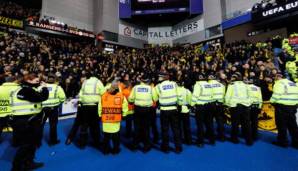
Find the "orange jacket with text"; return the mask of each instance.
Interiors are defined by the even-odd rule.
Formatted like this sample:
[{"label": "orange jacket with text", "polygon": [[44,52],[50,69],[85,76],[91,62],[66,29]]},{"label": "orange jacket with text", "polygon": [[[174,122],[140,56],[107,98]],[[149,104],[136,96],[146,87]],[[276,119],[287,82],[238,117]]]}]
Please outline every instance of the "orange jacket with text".
[{"label": "orange jacket with text", "polygon": [[102,96],[101,100],[102,99],[101,103],[102,105],[102,111],[101,116],[103,124],[104,123],[111,123],[120,122],[122,119],[122,107],[123,99],[125,98],[123,94],[121,93],[120,92],[115,95],[112,95],[107,92]]}]

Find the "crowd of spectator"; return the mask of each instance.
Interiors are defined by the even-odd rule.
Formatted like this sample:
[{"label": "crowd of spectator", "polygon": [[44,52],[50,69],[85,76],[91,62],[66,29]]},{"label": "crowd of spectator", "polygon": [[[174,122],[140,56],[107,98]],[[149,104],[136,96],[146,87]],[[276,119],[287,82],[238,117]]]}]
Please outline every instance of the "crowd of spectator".
[{"label": "crowd of spectator", "polygon": [[104,84],[110,82],[117,77],[127,80],[130,80],[131,84],[136,84],[140,79],[143,74],[148,74],[153,83],[157,83],[158,73],[167,70],[175,70],[178,81],[183,81],[190,90],[197,79],[194,77],[200,73],[217,75],[223,83],[228,83],[234,72],[241,72],[247,79],[253,79],[255,83],[261,87],[264,100],[270,99],[273,79],[278,70],[286,73],[286,63],[292,58],[285,52],[276,54],[274,49],[281,48],[281,38],[267,41],[267,43],[253,44],[244,41],[208,47],[199,45],[189,45],[170,47],[158,47],[143,49],[119,48],[114,53],[104,53],[90,42],[86,42],[50,37],[40,37],[29,35],[25,33],[9,32],[0,37],[0,84],[4,82],[6,76],[11,75],[25,74],[29,71],[33,71],[37,73],[42,77],[46,77],[49,73],[53,73],[60,78],[60,84],[64,89],[68,97],[75,97],[80,89],[80,85],[85,78],[86,72],[92,72],[100,78]]},{"label": "crowd of spectator", "polygon": [[0,1],[0,16],[16,19],[22,20],[30,18],[39,18],[40,10],[40,9],[27,8],[16,3],[9,1]]},{"label": "crowd of spectator", "polygon": [[40,9],[28,8],[11,1],[2,1],[0,0],[0,16],[15,19],[27,21],[28,23],[32,22],[34,23],[38,22],[40,23],[63,28],[64,30],[68,30],[82,32],[90,34],[93,34],[93,32],[83,29],[78,28],[74,26],[70,26],[66,23],[60,22],[55,20],[55,18],[53,17],[44,16],[42,19],[40,16]]}]

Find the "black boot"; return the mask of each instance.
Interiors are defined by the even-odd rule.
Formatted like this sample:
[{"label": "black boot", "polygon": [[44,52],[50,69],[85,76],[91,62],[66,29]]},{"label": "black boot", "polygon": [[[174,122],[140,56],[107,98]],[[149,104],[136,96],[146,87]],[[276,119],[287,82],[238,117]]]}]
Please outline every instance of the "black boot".
[{"label": "black boot", "polygon": [[35,161],[28,163],[26,166],[26,170],[35,170],[44,166],[44,163],[40,162],[33,162]]},{"label": "black boot", "polygon": [[[54,140],[56,141],[51,141],[50,140],[49,145],[52,146],[56,145],[60,143],[60,140]],[[70,144],[65,144],[68,145]]]},{"label": "black boot", "polygon": [[169,153],[169,149],[170,150],[168,146],[162,145],[161,146],[161,151],[165,153]]},{"label": "black boot", "polygon": [[286,143],[281,143],[277,141],[273,141],[275,142],[272,142],[272,144],[283,148],[287,148],[288,146],[288,144]]},{"label": "black boot", "polygon": [[182,151],[182,147],[180,146],[176,146],[175,151],[176,154],[180,154]]},{"label": "black boot", "polygon": [[113,155],[119,154],[121,150],[120,148],[114,148],[111,150]]}]

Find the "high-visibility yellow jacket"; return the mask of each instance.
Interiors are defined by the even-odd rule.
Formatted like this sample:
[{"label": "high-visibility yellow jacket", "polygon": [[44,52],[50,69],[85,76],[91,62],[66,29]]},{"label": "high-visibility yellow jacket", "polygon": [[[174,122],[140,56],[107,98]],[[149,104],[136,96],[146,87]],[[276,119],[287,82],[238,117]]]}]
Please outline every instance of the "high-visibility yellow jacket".
[{"label": "high-visibility yellow jacket", "polygon": [[190,111],[188,107],[191,104],[192,96],[191,92],[189,90],[182,86],[179,86],[178,89],[179,103],[182,107],[181,108],[181,113],[189,113]]},{"label": "high-visibility yellow jacket", "polygon": [[155,87],[157,94],[160,107],[160,110],[173,110],[177,109],[178,101],[178,88],[177,83],[176,83],[173,81],[166,80],[160,83]]},{"label": "high-visibility yellow jacket", "polygon": [[298,88],[297,84],[289,80],[285,79],[283,79],[275,81],[275,83],[273,87],[273,92],[272,96],[270,100],[271,103],[275,103],[280,104],[292,106],[298,104]]},{"label": "high-visibility yellow jacket", "polygon": [[79,93],[79,102],[83,105],[97,105],[100,99],[100,96],[104,94],[105,90],[105,88],[101,81],[95,77],[91,77],[83,82],[82,87]]},{"label": "high-visibility yellow jacket", "polygon": [[195,85],[194,86],[194,90],[193,90],[191,106],[199,105],[203,105],[212,102],[212,88],[211,84],[210,84],[206,81],[197,81]]},{"label": "high-visibility yellow jacket", "polygon": [[225,92],[225,86],[223,84],[216,80],[211,80],[207,82],[211,85],[212,89],[212,97],[211,95],[212,102],[217,102],[215,101],[222,103],[224,102]]},{"label": "high-visibility yellow jacket", "polygon": [[66,99],[65,93],[63,89],[59,85],[55,84],[46,84],[46,86],[49,92],[49,97],[46,101],[42,102],[42,106],[45,107],[54,107],[59,105],[65,101]]},{"label": "high-visibility yellow jacket", "polygon": [[263,101],[262,99],[262,95],[260,87],[257,86],[252,84],[249,84],[248,87],[249,87],[248,92],[248,94],[252,104],[259,105],[257,106],[261,109]]},{"label": "high-visibility yellow jacket", "polygon": [[[12,100],[11,101],[12,114],[15,116],[29,115],[38,114],[42,111],[42,103],[40,102],[30,102],[26,100],[22,100],[17,97],[18,92],[22,89],[21,86],[20,88],[13,92],[11,96]],[[38,91],[37,89],[34,90]]]},{"label": "high-visibility yellow jacket", "polygon": [[16,83],[3,83],[0,87],[0,118],[3,117],[5,117],[9,115],[12,115],[12,109],[11,105],[13,92],[19,89],[20,87],[20,85]]},{"label": "high-visibility yellow jacket", "polygon": [[124,95],[120,92],[114,95],[110,94],[109,92],[105,92],[100,101],[98,105],[98,113],[100,118],[101,116],[103,125],[102,124],[103,132],[110,133],[115,133],[120,131],[121,122],[121,118],[122,116],[126,117],[128,110],[128,103]]},{"label": "high-visibility yellow jacket", "polygon": [[248,107],[251,105],[251,99],[249,98],[248,91],[249,93],[248,89],[249,89],[247,84],[246,84],[242,81],[235,81],[235,82],[229,85],[228,86],[227,91],[225,97],[225,104],[230,107],[236,107],[238,103]]},{"label": "high-visibility yellow jacket", "polygon": [[142,83],[141,84],[134,86],[132,90],[128,99],[128,100],[130,103],[134,103],[136,106],[147,107],[152,107],[154,102],[158,100],[157,94],[154,88],[153,88],[149,85]]}]

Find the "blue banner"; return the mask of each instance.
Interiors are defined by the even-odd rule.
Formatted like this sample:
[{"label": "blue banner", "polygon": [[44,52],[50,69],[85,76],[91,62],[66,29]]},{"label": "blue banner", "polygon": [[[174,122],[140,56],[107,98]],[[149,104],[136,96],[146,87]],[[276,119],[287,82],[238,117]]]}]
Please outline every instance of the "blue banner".
[{"label": "blue banner", "polygon": [[131,0],[119,0],[119,17],[123,19],[127,18],[131,18],[132,11],[131,8]]},{"label": "blue banner", "polygon": [[203,12],[203,0],[190,0],[190,9],[189,7],[190,14],[202,14]]}]

